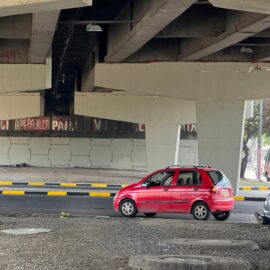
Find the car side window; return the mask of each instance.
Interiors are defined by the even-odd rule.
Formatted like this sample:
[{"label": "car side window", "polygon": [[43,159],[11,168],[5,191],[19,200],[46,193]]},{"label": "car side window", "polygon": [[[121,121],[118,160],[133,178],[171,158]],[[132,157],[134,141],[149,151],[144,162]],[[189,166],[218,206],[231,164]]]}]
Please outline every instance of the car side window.
[{"label": "car side window", "polygon": [[150,183],[151,186],[167,186],[171,185],[173,179],[174,173],[175,172],[172,171],[168,172],[159,172],[153,175],[147,179],[145,180],[144,184],[146,184]]},{"label": "car side window", "polygon": [[177,183],[178,186],[186,186],[197,185],[201,184],[201,178],[199,173],[195,171],[184,171],[180,172]]}]

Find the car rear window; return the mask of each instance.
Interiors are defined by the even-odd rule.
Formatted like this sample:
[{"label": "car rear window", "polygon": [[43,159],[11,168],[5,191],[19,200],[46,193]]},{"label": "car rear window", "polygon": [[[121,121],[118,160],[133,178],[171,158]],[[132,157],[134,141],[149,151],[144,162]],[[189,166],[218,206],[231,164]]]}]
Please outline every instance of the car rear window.
[{"label": "car rear window", "polygon": [[229,180],[227,178],[222,172],[218,171],[209,171],[208,173],[214,185],[221,186],[229,186],[231,185]]}]

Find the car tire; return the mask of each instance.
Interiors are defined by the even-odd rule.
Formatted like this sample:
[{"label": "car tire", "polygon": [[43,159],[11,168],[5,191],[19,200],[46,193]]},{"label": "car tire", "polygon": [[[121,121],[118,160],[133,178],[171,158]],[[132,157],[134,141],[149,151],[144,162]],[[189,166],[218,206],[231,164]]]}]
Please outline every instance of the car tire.
[{"label": "car tire", "polygon": [[137,207],[134,201],[130,199],[126,199],[122,201],[120,205],[119,210],[124,217],[132,218],[136,216],[137,212]]},{"label": "car tire", "polygon": [[198,202],[193,205],[192,210],[191,212],[194,218],[194,219],[199,220],[208,220],[210,215],[210,210],[207,204],[203,202]]},{"label": "car tire", "polygon": [[143,214],[147,217],[152,217],[156,215],[156,213],[145,213]]},{"label": "car tire", "polygon": [[230,216],[230,212],[228,211],[224,212],[213,213],[214,218],[219,221],[223,221],[227,220]]}]

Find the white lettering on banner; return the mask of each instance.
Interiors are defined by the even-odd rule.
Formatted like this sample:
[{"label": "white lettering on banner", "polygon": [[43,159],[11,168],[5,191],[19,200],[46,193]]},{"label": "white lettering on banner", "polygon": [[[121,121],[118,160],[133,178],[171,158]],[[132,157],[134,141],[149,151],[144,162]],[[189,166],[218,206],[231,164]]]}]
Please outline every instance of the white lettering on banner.
[{"label": "white lettering on banner", "polygon": [[142,123],[138,124],[138,131],[141,132],[145,132],[145,124],[140,124]]},{"label": "white lettering on banner", "polygon": [[77,123],[75,120],[74,122],[70,119],[58,118],[60,119],[54,119],[52,122],[52,130],[55,131],[72,131],[76,130]]},{"label": "white lettering on banner", "polygon": [[93,119],[94,127],[94,131],[100,131],[101,129],[102,120],[97,119]]}]

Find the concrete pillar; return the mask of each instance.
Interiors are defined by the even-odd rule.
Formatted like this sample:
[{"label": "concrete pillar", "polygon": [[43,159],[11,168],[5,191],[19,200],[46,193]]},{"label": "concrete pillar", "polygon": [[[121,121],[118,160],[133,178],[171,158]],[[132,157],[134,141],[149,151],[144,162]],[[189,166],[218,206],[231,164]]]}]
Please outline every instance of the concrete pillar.
[{"label": "concrete pillar", "polygon": [[243,126],[245,102],[244,100],[222,100],[213,99],[209,100],[196,100],[196,107],[198,131],[198,142],[199,164],[208,165],[223,171],[232,183],[235,193],[237,193],[240,174],[241,142],[242,143]]}]

